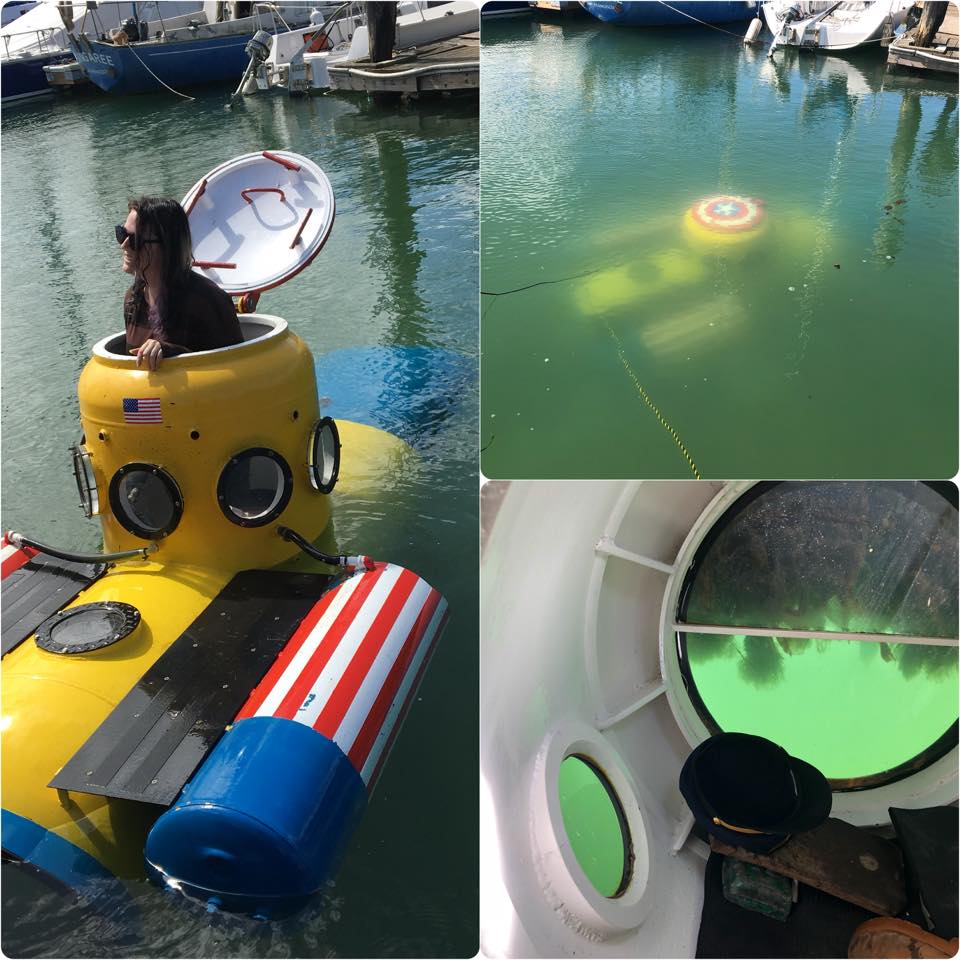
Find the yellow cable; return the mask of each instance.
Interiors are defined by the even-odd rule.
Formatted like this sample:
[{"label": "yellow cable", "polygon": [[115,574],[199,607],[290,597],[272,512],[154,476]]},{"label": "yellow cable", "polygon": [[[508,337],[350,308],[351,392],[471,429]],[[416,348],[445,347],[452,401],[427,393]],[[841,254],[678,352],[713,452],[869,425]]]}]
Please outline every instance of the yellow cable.
[{"label": "yellow cable", "polygon": [[606,323],[607,328],[615,342],[620,360],[637,389],[642,399],[655,415],[659,423],[671,436],[686,460],[694,476],[698,480],[702,479],[695,463],[676,431],[667,421],[640,383],[629,363],[624,352],[622,342],[608,322]]}]

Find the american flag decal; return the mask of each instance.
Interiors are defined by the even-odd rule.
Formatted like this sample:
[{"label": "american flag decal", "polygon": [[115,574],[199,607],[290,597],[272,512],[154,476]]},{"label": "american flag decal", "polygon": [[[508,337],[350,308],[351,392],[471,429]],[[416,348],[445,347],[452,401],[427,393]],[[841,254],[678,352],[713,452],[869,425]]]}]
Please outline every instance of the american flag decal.
[{"label": "american flag decal", "polygon": [[161,402],[159,398],[123,398],[122,402],[124,422],[132,424],[149,423],[162,423]]},{"label": "american flag decal", "polygon": [[251,694],[236,720],[257,716],[283,717],[310,726],[339,745],[371,791],[386,756],[419,684],[436,641],[447,619],[447,603],[440,594],[413,572],[392,564],[375,564],[375,569],[355,574],[322,596],[299,626],[263,680]]}]

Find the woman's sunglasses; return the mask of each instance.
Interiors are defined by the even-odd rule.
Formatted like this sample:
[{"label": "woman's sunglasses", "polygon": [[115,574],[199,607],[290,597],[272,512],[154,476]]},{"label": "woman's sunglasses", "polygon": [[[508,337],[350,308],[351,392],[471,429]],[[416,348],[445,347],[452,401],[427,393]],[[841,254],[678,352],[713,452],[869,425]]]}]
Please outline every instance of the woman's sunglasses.
[{"label": "woman's sunglasses", "polygon": [[131,247],[135,250],[146,244],[161,244],[162,242],[157,239],[140,239],[137,233],[128,231],[122,224],[115,226],[115,234],[117,242],[122,245],[126,240],[130,240]]}]

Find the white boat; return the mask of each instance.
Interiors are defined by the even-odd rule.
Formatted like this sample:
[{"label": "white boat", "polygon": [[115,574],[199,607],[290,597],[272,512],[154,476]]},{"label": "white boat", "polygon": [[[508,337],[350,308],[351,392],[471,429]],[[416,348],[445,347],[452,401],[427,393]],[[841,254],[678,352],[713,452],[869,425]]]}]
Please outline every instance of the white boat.
[{"label": "white boat", "polygon": [[[331,87],[327,67],[345,61],[363,59],[369,55],[369,32],[360,2],[344,4],[326,23],[315,17],[314,29],[308,33],[302,29],[276,33],[272,36],[269,53],[262,63],[248,70],[240,90],[247,95],[273,87],[283,88],[293,95]],[[395,50],[399,51],[477,31],[479,27],[479,10],[475,0],[458,0],[432,5],[424,0],[402,0],[397,5]]]},{"label": "white boat", "polygon": [[904,22],[912,5],[911,0],[853,0],[849,2],[824,2],[818,0],[789,3],[785,0],[771,0],[763,4],[763,13],[768,27],[774,37],[768,55],[772,55],[780,46],[792,46],[833,52],[850,50],[893,34],[894,30]]},{"label": "white boat", "polygon": [[[836,952],[767,952],[764,939],[751,940],[750,922],[780,925],[732,904],[722,934],[730,953],[704,941],[705,904],[717,905],[709,868],[716,861],[677,785],[685,760],[717,727],[766,736],[821,769],[832,788],[832,817],[855,827],[890,829],[889,808],[947,807],[954,821],[958,785],[956,635],[956,489],[944,484],[763,484],[695,481],[603,482],[519,482],[486,484],[482,495],[481,614],[481,955],[488,957],[719,957],[846,956],[846,940]],[[826,937],[835,933],[805,925],[818,892],[803,883],[787,935]],[[563,783],[567,763],[593,777],[594,798],[586,804]],[[921,732],[922,701],[935,688],[940,712]],[[602,853],[617,863],[604,888],[596,869]],[[944,558],[937,572],[924,565],[933,554]],[[905,635],[842,631],[883,629]],[[932,620],[939,604],[946,619]]]}]

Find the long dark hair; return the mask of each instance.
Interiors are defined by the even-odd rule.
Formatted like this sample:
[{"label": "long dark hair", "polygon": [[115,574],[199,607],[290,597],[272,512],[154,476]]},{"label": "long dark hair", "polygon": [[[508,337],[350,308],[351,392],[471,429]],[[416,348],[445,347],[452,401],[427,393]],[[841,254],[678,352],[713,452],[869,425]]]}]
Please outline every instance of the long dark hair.
[{"label": "long dark hair", "polygon": [[[149,251],[150,256],[162,256],[161,273],[163,292],[161,317],[166,327],[178,316],[178,303],[183,286],[191,271],[193,261],[192,242],[189,224],[186,214],[179,202],[172,198],[143,196],[129,201],[128,210],[137,212],[137,235],[158,239],[160,244],[142,246],[140,252]],[[139,272],[134,275],[130,305],[133,317],[137,317],[145,304],[144,277]]]}]

